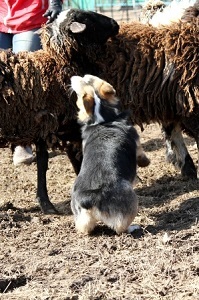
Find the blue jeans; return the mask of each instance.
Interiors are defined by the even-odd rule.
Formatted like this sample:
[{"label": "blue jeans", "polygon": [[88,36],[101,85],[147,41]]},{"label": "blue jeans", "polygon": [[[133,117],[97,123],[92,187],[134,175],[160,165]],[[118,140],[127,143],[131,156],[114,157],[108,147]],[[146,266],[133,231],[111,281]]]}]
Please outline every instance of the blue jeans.
[{"label": "blue jeans", "polygon": [[38,35],[37,30],[40,28],[29,31],[15,34],[10,33],[6,33],[0,32],[0,48],[4,49],[8,49],[11,48],[13,52],[18,53],[16,52],[23,51],[35,51],[41,49],[41,45],[39,33]]}]

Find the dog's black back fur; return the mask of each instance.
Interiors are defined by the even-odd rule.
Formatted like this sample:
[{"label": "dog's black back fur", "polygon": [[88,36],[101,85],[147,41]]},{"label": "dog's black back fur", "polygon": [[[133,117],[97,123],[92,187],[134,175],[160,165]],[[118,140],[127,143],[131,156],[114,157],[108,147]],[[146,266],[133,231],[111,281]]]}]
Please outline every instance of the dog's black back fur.
[{"label": "dog's black back fur", "polygon": [[[73,190],[73,197],[80,200],[79,201],[80,206],[86,209],[89,209],[95,206],[102,211],[109,212],[110,210],[113,212],[119,209],[123,214],[128,213],[129,206],[128,203],[122,203],[128,201],[128,188],[125,187],[127,194],[123,195],[122,189],[122,184],[126,185],[126,181],[131,182],[135,179],[136,173],[136,140],[138,139],[138,135],[136,131],[129,122],[127,113],[122,113],[118,115],[111,114],[112,121],[94,125],[85,125],[82,129],[82,136],[84,143],[83,160],[80,172],[75,182]],[[132,201],[131,191],[129,191],[129,202]]]}]

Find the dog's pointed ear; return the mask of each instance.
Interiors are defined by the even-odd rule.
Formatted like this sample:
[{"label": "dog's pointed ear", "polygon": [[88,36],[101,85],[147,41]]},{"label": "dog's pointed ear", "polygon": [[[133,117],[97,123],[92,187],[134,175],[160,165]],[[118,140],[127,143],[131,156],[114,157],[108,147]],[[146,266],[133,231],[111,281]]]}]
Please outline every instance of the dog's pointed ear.
[{"label": "dog's pointed ear", "polygon": [[86,112],[90,118],[93,115],[94,111],[94,94],[92,93],[93,94],[89,93],[85,93],[83,97],[83,101],[84,107],[86,111]]},{"label": "dog's pointed ear", "polygon": [[94,76],[90,74],[86,74],[83,78],[87,84],[91,85],[98,94],[99,94],[100,98],[104,98],[103,99],[108,101],[112,104],[114,105],[118,104],[118,100],[116,96],[116,92],[112,85],[107,82],[104,80],[96,76]]},{"label": "dog's pointed ear", "polygon": [[106,100],[111,102],[113,104],[117,104],[118,100],[116,97],[116,92],[114,88],[110,84],[105,81],[104,80],[99,88],[99,93],[100,97],[101,97]]}]

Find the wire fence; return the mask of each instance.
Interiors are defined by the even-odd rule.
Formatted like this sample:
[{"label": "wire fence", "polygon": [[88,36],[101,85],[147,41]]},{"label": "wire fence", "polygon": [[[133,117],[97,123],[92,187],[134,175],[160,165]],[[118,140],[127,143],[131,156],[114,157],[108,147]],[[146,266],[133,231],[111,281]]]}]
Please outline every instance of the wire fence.
[{"label": "wire fence", "polygon": [[[104,14],[113,18],[117,21],[119,22],[124,21],[139,21],[141,9],[142,7],[148,0],[65,0],[64,3],[64,7],[65,9],[70,8],[78,8],[86,10],[90,10],[98,12]],[[164,1],[163,1],[166,5],[171,2],[170,0],[166,0]]]}]

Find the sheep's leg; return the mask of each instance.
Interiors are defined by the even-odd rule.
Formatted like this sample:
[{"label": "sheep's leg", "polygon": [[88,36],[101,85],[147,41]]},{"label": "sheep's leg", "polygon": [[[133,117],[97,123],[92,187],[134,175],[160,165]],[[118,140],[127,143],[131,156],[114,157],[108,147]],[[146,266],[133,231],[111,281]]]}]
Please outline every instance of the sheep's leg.
[{"label": "sheep's leg", "polygon": [[167,161],[172,163],[175,167],[179,168],[181,171],[182,176],[190,178],[197,178],[197,174],[195,166],[191,157],[189,154],[185,144],[184,141],[181,130],[180,126],[178,125],[171,124],[171,125],[163,127],[164,136],[165,136],[166,151]]},{"label": "sheep's leg", "polygon": [[74,142],[76,143],[69,142],[67,145],[66,150],[68,157],[71,163],[76,174],[77,176],[80,171],[82,160],[82,146],[81,142]]},{"label": "sheep's leg", "polygon": [[47,146],[45,141],[41,139],[39,139],[36,143],[37,164],[37,199],[41,208],[42,212],[46,214],[52,214],[56,213],[57,214],[58,212],[50,201],[48,195],[47,191],[46,174],[48,167],[48,155]]},{"label": "sheep's leg", "polygon": [[198,152],[198,160],[197,173],[197,177],[199,180],[199,135],[197,139],[196,140],[196,141]]}]

